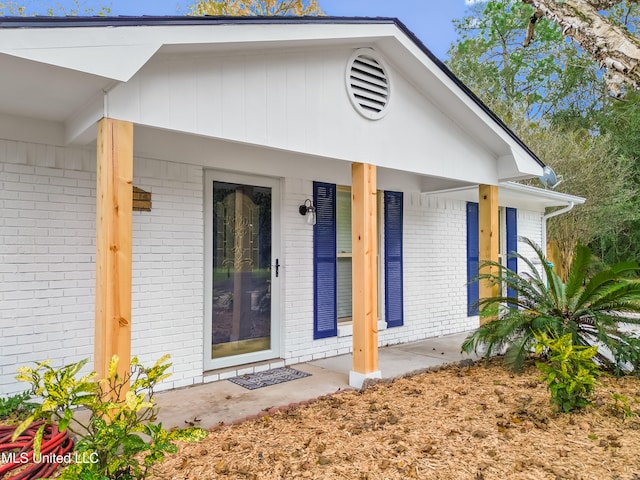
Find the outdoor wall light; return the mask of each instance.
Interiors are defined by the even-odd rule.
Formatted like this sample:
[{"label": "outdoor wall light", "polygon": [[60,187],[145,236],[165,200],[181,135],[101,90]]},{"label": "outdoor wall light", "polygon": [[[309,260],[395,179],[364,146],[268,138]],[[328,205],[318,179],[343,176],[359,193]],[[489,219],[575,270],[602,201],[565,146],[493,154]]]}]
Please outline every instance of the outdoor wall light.
[{"label": "outdoor wall light", "polygon": [[315,209],[311,200],[307,198],[302,206],[301,204],[299,208],[299,212],[302,216],[306,215],[306,220],[309,225],[316,225],[316,214]]}]

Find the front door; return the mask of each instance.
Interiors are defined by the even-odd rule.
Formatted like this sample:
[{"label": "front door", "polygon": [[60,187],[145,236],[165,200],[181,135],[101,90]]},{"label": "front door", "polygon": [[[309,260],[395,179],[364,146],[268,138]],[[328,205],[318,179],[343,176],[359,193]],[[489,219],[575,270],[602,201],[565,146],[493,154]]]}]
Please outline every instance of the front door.
[{"label": "front door", "polygon": [[279,356],[278,315],[278,287],[279,273],[277,213],[279,194],[277,180],[265,178],[226,174],[215,172],[206,172],[205,219],[207,254],[205,326],[205,369],[211,369],[232,366],[273,358]]}]

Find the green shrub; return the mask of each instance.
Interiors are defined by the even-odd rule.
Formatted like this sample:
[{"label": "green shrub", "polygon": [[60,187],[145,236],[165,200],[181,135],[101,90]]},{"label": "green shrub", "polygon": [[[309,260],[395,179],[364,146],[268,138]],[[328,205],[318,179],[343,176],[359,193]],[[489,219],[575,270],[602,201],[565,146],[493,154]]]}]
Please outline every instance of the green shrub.
[{"label": "green shrub", "polygon": [[597,346],[587,347],[573,344],[572,334],[568,334],[555,338],[543,333],[535,336],[537,343],[535,348],[537,353],[545,352],[547,356],[547,362],[537,362],[536,366],[544,375],[553,402],[564,412],[568,412],[578,408],[582,408],[590,404],[589,399],[597,383],[596,379],[599,374],[599,367],[592,361],[597,352]]},{"label": "green shrub", "polygon": [[617,415],[621,415],[625,419],[629,418],[634,416],[635,414],[631,408],[629,398],[622,394],[614,392],[610,392],[610,396],[613,402],[609,406],[610,410]]},{"label": "green shrub", "polygon": [[[165,372],[170,366],[165,355],[150,368],[143,367],[136,358],[131,359],[131,372],[123,377],[117,374],[118,357],[114,356],[110,363],[108,377],[96,382],[96,372],[77,378],[88,359],[57,369],[52,368],[48,362],[39,362],[35,368],[21,367],[16,378],[31,384],[31,393],[43,400],[15,431],[14,438],[34,421],[42,419],[48,422],[57,422],[61,431],[68,429],[81,437],[75,446],[78,461],[65,469],[60,478],[68,480],[84,479],[99,480],[140,480],[148,477],[154,464],[163,460],[165,454],[177,451],[174,440],[201,440],[206,434],[202,429],[194,428],[169,432],[159,424],[155,424],[158,408],[155,403],[154,389],[158,383],[170,375]],[[74,417],[74,410],[79,407],[87,408],[90,414],[88,422],[83,423]],[[40,451],[41,432],[34,444],[34,450]]]},{"label": "green shrub", "polygon": [[0,399],[0,421],[7,422],[21,421],[32,412],[36,405],[30,401],[31,397],[28,392],[23,392]]},{"label": "green shrub", "polygon": [[555,338],[571,333],[573,345],[597,346],[596,358],[601,366],[617,374],[640,371],[640,339],[620,328],[621,323],[640,325],[640,282],[631,276],[640,273],[640,266],[635,262],[624,262],[594,272],[596,267],[590,248],[577,245],[566,283],[552,270],[540,248],[527,238],[521,239],[535,251],[538,258],[537,266],[528,258],[518,253],[513,254],[531,273],[519,274],[496,262],[483,262],[483,266],[493,266],[494,273],[480,274],[478,280],[494,282],[516,292],[517,296],[513,298],[502,294],[479,300],[480,316],[497,319],[486,323],[470,334],[464,342],[462,348],[464,352],[477,351],[482,347],[487,358],[497,352],[504,352],[504,362],[518,372],[536,343],[535,335],[541,332],[549,332]]}]

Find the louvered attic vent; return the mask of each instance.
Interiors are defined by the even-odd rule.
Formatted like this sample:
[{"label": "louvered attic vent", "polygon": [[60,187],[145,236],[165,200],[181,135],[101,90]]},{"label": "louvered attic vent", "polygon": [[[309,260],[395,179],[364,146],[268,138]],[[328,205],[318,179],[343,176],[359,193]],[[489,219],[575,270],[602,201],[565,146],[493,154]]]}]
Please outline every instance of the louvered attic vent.
[{"label": "louvered attic vent", "polygon": [[353,106],[360,114],[369,119],[374,120],[382,118],[386,113],[390,94],[389,79],[384,67],[376,52],[370,49],[359,49],[350,57],[346,74],[347,87]]}]

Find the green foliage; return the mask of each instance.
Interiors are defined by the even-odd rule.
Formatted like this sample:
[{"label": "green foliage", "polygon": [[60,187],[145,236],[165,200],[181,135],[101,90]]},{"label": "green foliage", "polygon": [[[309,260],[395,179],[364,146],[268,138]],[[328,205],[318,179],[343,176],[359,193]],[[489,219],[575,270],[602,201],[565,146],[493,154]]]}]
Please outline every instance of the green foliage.
[{"label": "green foliage", "polygon": [[61,3],[55,3],[55,6],[48,7],[35,5],[32,3],[27,2],[28,8],[24,2],[19,2],[12,0],[5,2],[0,2],[0,16],[22,16],[33,15],[64,16],[76,16],[80,15],[93,16],[105,16],[111,13],[110,7],[105,6],[97,7],[86,0],[73,0],[62,5]]},{"label": "green foliage", "polygon": [[483,325],[469,335],[462,345],[463,352],[478,351],[482,347],[487,357],[500,351],[505,351],[504,362],[515,370],[520,370],[527,356],[537,342],[535,335],[547,333],[556,339],[570,333],[574,345],[590,346],[597,345],[596,360],[605,368],[619,374],[631,369],[637,372],[640,367],[640,342],[637,337],[620,329],[620,323],[640,325],[640,282],[629,275],[640,273],[640,266],[634,262],[624,262],[596,271],[590,248],[578,245],[570,267],[567,281],[563,282],[550,266],[540,248],[528,239],[521,239],[538,256],[536,265],[526,256],[520,253],[514,254],[530,273],[518,274],[497,262],[484,262],[483,265],[492,267],[494,271],[479,275],[478,280],[496,282],[517,292],[517,298],[511,298],[503,295],[482,299],[478,303],[481,316],[488,318],[498,318]]},{"label": "green foliage", "polygon": [[0,16],[24,16],[25,12],[25,7],[21,5],[17,2],[11,0],[7,2],[0,2]]},{"label": "green foliage", "polygon": [[635,415],[631,408],[629,398],[624,395],[614,392],[610,392],[612,402],[609,406],[610,409],[614,414],[623,416],[623,418],[630,418]]},{"label": "green foliage", "polygon": [[[600,67],[573,42],[565,38],[557,24],[541,17],[535,24],[535,40],[527,47],[522,47],[533,9],[525,2],[514,0],[491,0],[472,4],[463,19],[454,22],[460,39],[449,51],[448,67],[477,95],[549,165],[565,178],[558,191],[588,198],[587,203],[576,208],[568,214],[553,218],[549,223],[549,239],[558,242],[564,263],[570,261],[576,243],[588,244],[602,260],[610,264],[632,259],[640,262],[640,197],[636,194],[640,189],[640,152],[637,132],[640,125],[639,93],[629,91],[622,101],[611,98]],[[640,26],[640,5],[635,2],[621,2],[607,9],[607,20],[636,32]]]},{"label": "green foliage", "polygon": [[[68,429],[82,437],[76,445],[79,461],[63,471],[61,479],[139,480],[146,478],[150,473],[149,468],[164,458],[165,453],[172,453],[176,451],[174,440],[194,440],[203,438],[204,431],[197,429],[168,432],[159,424],[154,423],[158,409],[155,402],[154,391],[157,384],[169,376],[167,370],[171,364],[167,362],[168,356],[161,357],[151,368],[142,367],[137,358],[131,359],[131,372],[122,377],[117,372],[118,359],[115,355],[110,363],[108,377],[97,382],[95,372],[79,376],[87,359],[55,370],[48,362],[37,363],[36,368],[21,367],[16,378],[31,384],[31,394],[43,400],[17,429],[14,438],[34,421],[42,419],[48,422],[58,422],[61,431]],[[81,423],[73,414],[77,407],[84,407],[91,413],[87,423]]]},{"label": "green foliage", "polygon": [[583,112],[590,111],[603,100],[599,91],[602,82],[597,75],[597,66],[570,42],[565,40],[559,27],[545,19],[540,19],[536,24],[536,42],[525,48],[523,44],[533,7],[521,1],[505,0],[492,0],[485,2],[477,2],[468,11],[466,17],[453,22],[460,39],[449,51],[448,67],[510,126],[520,116],[526,119],[538,119],[553,112],[576,108]]},{"label": "green foliage", "polygon": [[535,334],[536,343],[536,353],[546,352],[547,362],[537,362],[536,366],[544,375],[553,402],[565,413],[578,408],[582,408],[590,404],[589,399],[597,383],[596,379],[600,372],[597,365],[593,362],[593,358],[597,351],[597,346],[587,347],[573,344],[573,335],[569,333],[557,338],[551,337],[544,333]]},{"label": "green foliage", "polygon": [[316,0],[205,0],[201,0],[190,6],[190,15],[197,15],[243,16],[292,16],[315,15],[322,15],[323,13]]},{"label": "green foliage", "polygon": [[[616,157],[629,166],[630,171],[626,178],[627,188],[635,193],[640,189],[640,139],[637,133],[640,128],[640,94],[636,92],[628,92],[624,98],[616,101],[598,117],[598,127],[601,133],[611,138]],[[640,218],[632,213],[640,212],[640,196],[634,195],[631,202],[627,202],[626,209],[628,215],[623,223],[619,224],[614,231],[607,231],[592,242],[594,252],[605,261],[610,263],[626,259],[634,259],[640,261]]]},{"label": "green foliage", "polygon": [[[567,268],[573,253],[574,246],[579,243],[590,246],[600,257],[600,252],[594,247],[602,238],[611,237],[618,238],[626,225],[640,218],[640,210],[634,184],[629,180],[633,177],[634,165],[627,158],[617,154],[615,140],[609,133],[593,135],[583,128],[573,127],[562,127],[558,125],[542,126],[538,125],[527,128],[519,127],[521,137],[539,156],[545,163],[553,167],[557,173],[562,174],[564,179],[556,190],[560,192],[581,196],[587,199],[585,204],[577,206],[568,213],[550,219],[548,225],[548,238],[557,241]],[[619,256],[604,259],[610,264],[633,258]],[[531,185],[539,186],[537,180],[532,180]]]},{"label": "green foliage", "polygon": [[30,402],[31,396],[28,392],[23,392],[14,395],[8,396],[5,398],[0,397],[0,421],[5,422],[10,422],[22,420],[33,411],[37,404]]}]

